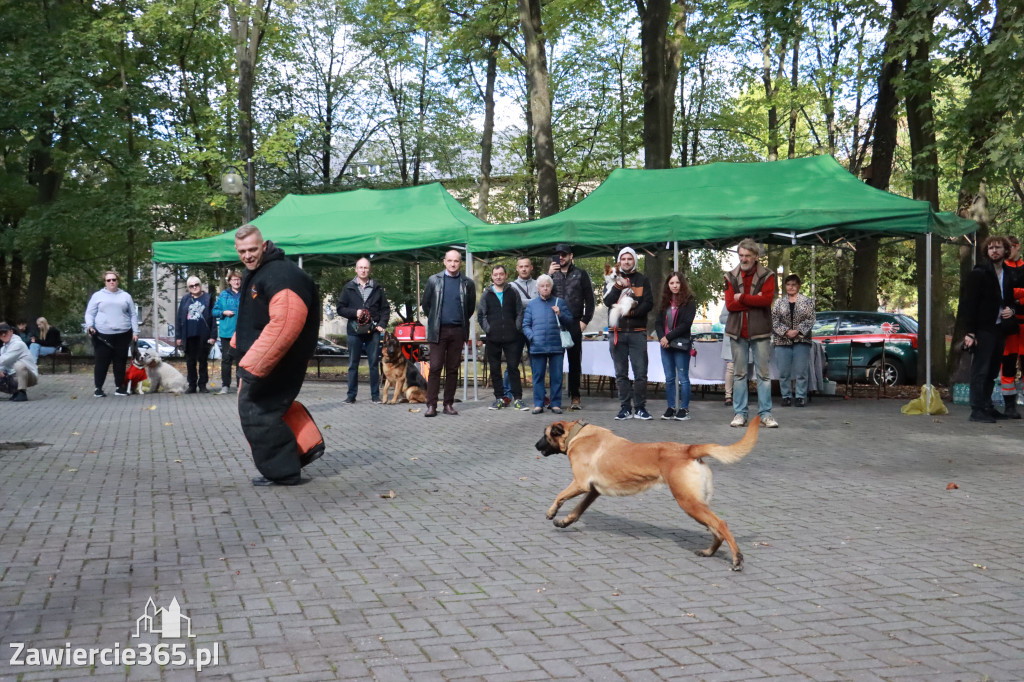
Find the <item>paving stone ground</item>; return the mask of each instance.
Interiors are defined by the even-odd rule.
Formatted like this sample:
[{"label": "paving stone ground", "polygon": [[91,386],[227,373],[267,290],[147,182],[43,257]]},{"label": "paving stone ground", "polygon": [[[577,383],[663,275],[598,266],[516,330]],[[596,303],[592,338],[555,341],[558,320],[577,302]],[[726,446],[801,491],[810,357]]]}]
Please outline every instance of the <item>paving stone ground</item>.
[{"label": "paving stone ground", "polygon": [[[253,488],[254,470],[237,422],[234,395],[92,397],[89,374],[45,376],[27,404],[0,403],[0,679],[418,680],[843,680],[1014,681],[1024,679],[1024,422],[973,425],[962,406],[943,417],[902,416],[897,401],[818,399],[805,409],[775,407],[781,429],[761,431],[755,451],[731,467],[712,462],[717,488],[713,508],[729,523],[747,559],[744,572],[731,572],[725,547],[713,559],[695,556],[710,536],[683,513],[663,487],[631,498],[600,498],[574,527],[560,531],[544,518],[545,509],[572,477],[565,456],[540,458],[533,446],[552,417],[486,409],[487,400],[459,404],[460,416],[429,419],[405,406],[372,406],[364,384],[357,405],[343,405],[343,384],[308,382],[301,396],[323,429],[329,453],[306,470],[314,480],[296,488]],[[607,398],[586,398],[583,417],[631,439],[729,443],[741,434],[727,426],[732,412],[712,397],[694,400],[689,422],[614,422],[617,404]],[[182,659],[217,647],[219,661],[200,672],[178,665],[13,665],[16,643],[31,649],[141,648],[162,643],[181,644]],[[163,608],[177,598],[195,638],[133,637],[149,598]]]}]

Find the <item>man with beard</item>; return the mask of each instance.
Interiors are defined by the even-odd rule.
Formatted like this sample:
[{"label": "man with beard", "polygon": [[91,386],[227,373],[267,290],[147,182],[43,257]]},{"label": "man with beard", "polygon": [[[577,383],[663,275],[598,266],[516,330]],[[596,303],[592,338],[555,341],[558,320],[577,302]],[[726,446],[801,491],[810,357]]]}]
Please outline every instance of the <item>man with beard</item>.
[{"label": "man with beard", "polygon": [[748,358],[752,349],[756,375],[759,419],[765,428],[779,428],[772,414],[770,367],[771,349],[771,309],[776,289],[776,275],[757,262],[762,250],[754,239],[744,239],[737,247],[740,264],[725,275],[725,305],[729,312],[725,334],[730,339],[734,370],[733,404],[734,417],[729,426],[742,427],[748,423]]},{"label": "man with beard", "polygon": [[300,458],[299,446],[294,432],[284,419],[303,385],[308,363],[315,350],[320,322],[318,298],[313,280],[295,264],[285,258],[284,252],[269,241],[264,242],[258,227],[247,225],[237,230],[235,238],[236,251],[247,272],[242,284],[234,344],[240,359],[238,369],[239,380],[238,407],[242,429],[251,447],[255,464],[262,476],[253,479],[254,486],[297,485],[303,482],[300,469],[323,454],[322,445]]},{"label": "man with beard", "polygon": [[586,271],[574,265],[574,257],[571,245],[566,243],[557,244],[548,273],[554,282],[553,295],[564,300],[575,322],[568,328],[574,345],[566,351],[568,362],[568,391],[570,399],[570,410],[577,411],[581,409],[582,346],[582,334],[592,319],[595,311],[596,302],[592,280]]},{"label": "man with beard", "polygon": [[992,396],[995,379],[1000,370],[1005,337],[1019,329],[1014,315],[1013,302],[1013,285],[1010,274],[1004,266],[1004,260],[1010,252],[1010,244],[1004,236],[991,236],[981,245],[984,256],[967,276],[959,309],[965,312],[966,335],[963,341],[963,347],[972,353],[970,389],[971,422],[993,423],[1008,416],[993,409]]}]

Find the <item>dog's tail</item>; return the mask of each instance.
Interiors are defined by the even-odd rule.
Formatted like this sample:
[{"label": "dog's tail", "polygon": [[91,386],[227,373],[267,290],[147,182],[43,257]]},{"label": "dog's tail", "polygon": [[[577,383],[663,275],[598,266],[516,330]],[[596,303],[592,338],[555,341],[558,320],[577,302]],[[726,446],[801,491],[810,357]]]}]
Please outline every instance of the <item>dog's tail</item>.
[{"label": "dog's tail", "polygon": [[750,452],[757,441],[760,418],[754,417],[748,427],[744,436],[740,441],[728,446],[724,446],[716,444],[700,444],[692,446],[690,451],[691,457],[698,458],[708,456],[727,464],[737,462]]}]

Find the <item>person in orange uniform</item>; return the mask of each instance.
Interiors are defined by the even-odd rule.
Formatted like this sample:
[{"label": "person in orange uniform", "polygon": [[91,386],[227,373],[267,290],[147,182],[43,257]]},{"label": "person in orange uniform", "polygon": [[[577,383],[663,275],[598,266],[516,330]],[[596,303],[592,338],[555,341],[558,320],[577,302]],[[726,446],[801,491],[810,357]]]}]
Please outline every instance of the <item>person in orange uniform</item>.
[{"label": "person in orange uniform", "polygon": [[1021,258],[1021,249],[1019,239],[1013,235],[1007,238],[1011,246],[1009,257],[1004,262],[1004,271],[1012,282],[1015,313],[1019,326],[1018,330],[1005,338],[1001,370],[1000,386],[1005,408],[1003,414],[1012,419],[1022,419],[1017,409],[1018,394],[1020,387],[1016,380],[1018,360],[1024,352],[1024,258]]}]

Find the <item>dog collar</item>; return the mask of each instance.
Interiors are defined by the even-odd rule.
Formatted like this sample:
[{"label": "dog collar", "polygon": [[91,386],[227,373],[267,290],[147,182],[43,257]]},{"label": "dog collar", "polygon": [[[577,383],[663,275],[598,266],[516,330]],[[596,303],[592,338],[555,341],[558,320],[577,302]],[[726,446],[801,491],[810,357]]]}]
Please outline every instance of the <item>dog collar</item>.
[{"label": "dog collar", "polygon": [[571,440],[576,437],[581,430],[590,424],[583,421],[578,421],[569,431],[566,437],[565,444],[565,451],[567,452]]}]

